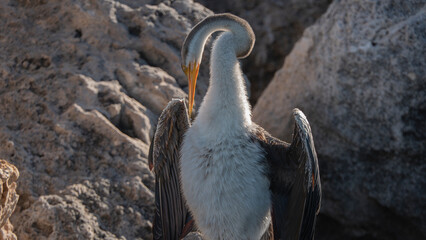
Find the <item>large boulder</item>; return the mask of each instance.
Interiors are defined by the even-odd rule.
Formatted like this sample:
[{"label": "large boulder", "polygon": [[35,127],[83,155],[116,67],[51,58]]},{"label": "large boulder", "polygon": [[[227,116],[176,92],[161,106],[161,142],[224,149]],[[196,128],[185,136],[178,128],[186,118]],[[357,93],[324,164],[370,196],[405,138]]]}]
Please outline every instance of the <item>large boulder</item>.
[{"label": "large boulder", "polygon": [[[68,0],[0,0],[0,158],[8,160],[20,169],[17,192],[21,196],[11,220],[19,239],[151,239],[153,211],[153,177],[148,168],[147,162],[148,148],[159,113],[172,97],[185,97],[187,85],[185,77],[180,67],[180,47],[186,35],[194,24],[213,12],[190,0],[173,1],[123,0],[99,1]],[[204,68],[200,78],[199,99],[206,88],[208,68]]]},{"label": "large boulder", "polygon": [[231,1],[227,0],[196,0],[215,12],[230,12],[239,16],[248,21],[254,30],[256,37],[256,42],[253,51],[249,57],[243,61],[243,69],[251,83],[251,90],[250,101],[254,104],[268,84],[272,79],[274,74],[282,65],[287,54],[289,54],[295,42],[300,38],[303,33],[304,29],[314,23],[326,10],[332,0],[235,0]]},{"label": "large boulder", "polygon": [[342,0],[333,2],[317,23],[307,29],[254,108],[254,120],[276,136],[289,140],[292,129],[291,116],[293,108],[297,107],[306,113],[311,125],[320,163],[323,197],[320,219],[317,229],[318,239],[426,239],[426,160],[426,60],[426,2],[417,0],[393,1]]}]

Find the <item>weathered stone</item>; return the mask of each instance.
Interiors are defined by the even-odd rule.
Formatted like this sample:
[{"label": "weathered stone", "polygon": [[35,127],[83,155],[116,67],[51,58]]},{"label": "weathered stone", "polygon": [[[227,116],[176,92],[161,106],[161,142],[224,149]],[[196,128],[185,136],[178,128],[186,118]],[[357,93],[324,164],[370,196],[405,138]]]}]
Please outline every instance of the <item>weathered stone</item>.
[{"label": "weathered stone", "polygon": [[221,0],[210,1],[208,0],[196,0],[215,12],[230,12],[239,16],[247,20],[253,28],[256,35],[256,42],[252,54],[245,60],[243,60],[243,69],[251,83],[251,89],[250,102],[255,103],[272,78],[275,73],[283,64],[285,56],[289,54],[295,42],[300,38],[303,33],[304,29],[314,23],[326,10],[332,0],[239,0],[235,1]]},{"label": "weathered stone", "polygon": [[[10,222],[9,219],[14,211],[16,206],[18,202],[19,197],[17,193],[16,194],[17,181],[19,177],[19,172],[15,166],[11,164],[4,160],[0,160],[0,203],[1,201],[0,210],[0,240],[17,240],[16,236],[13,232],[13,227]],[[10,142],[5,144],[11,144]],[[4,147],[10,147],[9,145]]]},{"label": "weathered stone", "polygon": [[[46,1],[6,0],[0,2],[0,107],[0,158],[7,159],[18,167],[21,174],[17,190],[20,195],[20,200],[11,219],[18,239],[150,239],[153,214],[153,177],[147,166],[148,147],[159,113],[171,98],[184,96],[187,83],[180,65],[180,47],[187,33],[193,25],[212,12],[190,0],[175,1],[123,0],[99,1],[52,0]],[[200,87],[197,93],[198,102],[207,87],[208,67],[200,75]]]},{"label": "weathered stone", "polygon": [[0,230],[0,239],[5,240],[17,240],[17,238],[15,234],[13,232],[13,226],[8,219],[7,221]]},{"label": "weathered stone", "polygon": [[426,38],[426,9],[424,1],[363,1],[343,0],[333,2],[324,16],[314,25],[307,29],[291,53],[286,59],[283,67],[262,95],[254,109],[254,119],[274,135],[289,140],[292,129],[291,120],[292,108],[297,107],[305,112],[311,124],[320,163],[323,197],[320,219],[317,227],[318,239],[426,239],[426,233],[426,182],[425,174],[426,138],[426,64],[425,60]]},{"label": "weathered stone", "polygon": [[[65,191],[61,191],[56,195],[50,195],[42,196],[27,209],[22,212],[17,219],[20,223],[20,230],[19,239],[27,240],[36,239],[116,239],[119,237],[134,236],[134,239],[146,239],[142,236],[149,236],[152,226],[151,222],[139,210],[132,207],[121,204],[113,204],[119,199],[104,199],[114,195],[109,193],[112,189],[122,187],[121,183],[112,183],[107,179],[99,179],[96,184],[86,181],[79,184],[70,185]],[[144,204],[152,204],[152,201],[146,201],[146,196],[152,199],[151,192],[143,198],[139,199]],[[126,194],[129,191],[121,190],[122,194]],[[138,193],[143,195],[147,191]],[[108,229],[104,228],[109,225]],[[121,191],[117,189],[114,191]]]}]

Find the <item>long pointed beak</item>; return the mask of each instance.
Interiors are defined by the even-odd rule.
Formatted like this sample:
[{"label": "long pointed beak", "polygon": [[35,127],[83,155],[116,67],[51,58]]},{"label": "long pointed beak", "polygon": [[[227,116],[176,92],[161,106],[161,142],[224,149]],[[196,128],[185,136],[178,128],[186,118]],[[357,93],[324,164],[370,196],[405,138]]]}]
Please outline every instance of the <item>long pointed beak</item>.
[{"label": "long pointed beak", "polygon": [[195,91],[196,83],[198,75],[199,69],[200,64],[196,62],[190,62],[188,66],[182,65],[182,68],[188,79],[189,87],[189,110],[188,108],[190,119],[192,115],[193,104],[194,104]]}]

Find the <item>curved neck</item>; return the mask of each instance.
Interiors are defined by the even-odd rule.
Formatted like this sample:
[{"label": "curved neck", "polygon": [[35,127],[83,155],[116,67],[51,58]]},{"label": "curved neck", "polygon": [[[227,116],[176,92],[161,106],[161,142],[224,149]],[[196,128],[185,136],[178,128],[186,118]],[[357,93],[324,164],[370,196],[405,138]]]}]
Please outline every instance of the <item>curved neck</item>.
[{"label": "curved neck", "polygon": [[195,121],[199,121],[209,128],[214,128],[216,133],[221,134],[230,134],[247,127],[251,125],[251,111],[247,96],[247,93],[242,72],[237,58],[234,52],[233,44],[235,35],[229,32],[224,32],[214,43],[210,63],[210,84],[208,90],[200,107],[198,115]]},{"label": "curved neck", "polygon": [[217,31],[228,31],[232,33],[235,41],[229,44],[233,45],[232,50],[238,58],[243,58],[249,55],[254,45],[255,38],[253,30],[246,21],[231,14],[218,14],[209,17],[197,24],[186,38],[182,50],[182,59],[184,59],[184,64],[187,65],[192,61],[200,63],[204,49],[205,43],[211,34]]}]

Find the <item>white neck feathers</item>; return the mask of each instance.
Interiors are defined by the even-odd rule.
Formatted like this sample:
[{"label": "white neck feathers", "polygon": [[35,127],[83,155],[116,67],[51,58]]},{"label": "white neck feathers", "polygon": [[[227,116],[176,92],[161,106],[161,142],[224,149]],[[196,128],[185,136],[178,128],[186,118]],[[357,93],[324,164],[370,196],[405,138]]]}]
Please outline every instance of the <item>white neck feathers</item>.
[{"label": "white neck feathers", "polygon": [[231,133],[236,131],[240,131],[251,125],[251,111],[247,96],[244,80],[240,66],[234,51],[233,44],[235,40],[233,34],[229,32],[225,32],[215,41],[211,55],[210,68],[210,84],[205,97],[200,107],[196,122],[201,121],[205,127],[214,128],[217,133]]},{"label": "white neck feathers", "polygon": [[218,14],[207,18],[195,26],[185,40],[182,50],[182,64],[187,66],[191,62],[195,62],[200,63],[205,43],[210,35],[214,32],[219,31],[225,31],[214,43],[210,63],[210,85],[205,97],[199,109],[198,115],[193,125],[203,128],[207,128],[208,132],[213,132],[219,134],[240,131],[251,125],[251,109],[247,98],[243,75],[237,58],[243,58],[249,55],[254,45],[255,37],[252,29],[246,21],[231,14]]}]

